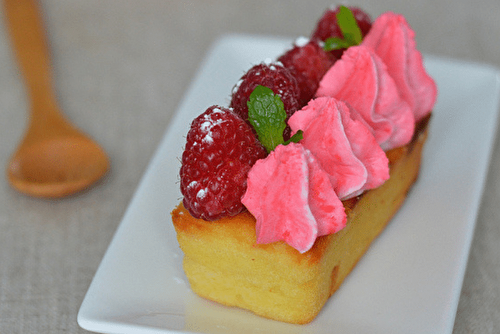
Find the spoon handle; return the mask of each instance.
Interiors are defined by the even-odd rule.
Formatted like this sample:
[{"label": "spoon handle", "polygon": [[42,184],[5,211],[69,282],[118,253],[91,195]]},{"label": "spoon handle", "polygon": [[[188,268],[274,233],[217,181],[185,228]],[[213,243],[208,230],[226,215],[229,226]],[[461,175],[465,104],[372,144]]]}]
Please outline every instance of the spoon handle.
[{"label": "spoon handle", "polygon": [[59,114],[53,89],[49,52],[41,15],[39,11],[37,0],[4,0],[4,7],[12,43],[20,68],[25,80],[29,96],[32,104],[31,121],[34,122],[34,118],[41,118],[46,120],[49,117],[54,118],[62,117]]}]

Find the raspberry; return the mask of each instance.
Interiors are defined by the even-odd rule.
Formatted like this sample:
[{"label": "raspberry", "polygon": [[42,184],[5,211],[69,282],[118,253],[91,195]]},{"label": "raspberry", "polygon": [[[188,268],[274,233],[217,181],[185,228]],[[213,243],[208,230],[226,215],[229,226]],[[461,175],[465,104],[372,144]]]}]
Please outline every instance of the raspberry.
[{"label": "raspberry", "polygon": [[313,97],[318,87],[322,77],[335,62],[335,58],[325,51],[323,49],[317,41],[304,39],[300,39],[295,42],[295,46],[277,59],[292,72],[298,83],[300,94],[300,107],[305,106]]},{"label": "raspberry", "polygon": [[182,165],[180,171],[180,188],[184,197],[183,204],[193,217],[209,220],[215,220],[225,216],[233,216],[243,211],[244,207],[240,200],[246,190],[247,174],[253,164],[258,160],[266,156],[266,151],[258,141],[251,127],[242,119],[230,109],[217,106],[211,106],[193,121],[187,136],[186,146],[182,156]]},{"label": "raspberry", "polygon": [[[323,15],[319,20],[314,31],[311,36],[312,40],[313,39],[324,41],[331,37],[344,37],[338,25],[336,16],[339,11],[339,5],[335,8],[331,8],[325,11]],[[372,25],[372,21],[369,15],[359,8],[355,7],[348,7],[352,12],[356,20],[361,31],[363,38],[368,33]],[[344,51],[342,50],[333,50],[332,53],[335,57],[339,59]]]},{"label": "raspberry", "polygon": [[[281,65],[283,64],[266,62],[254,66],[247,72],[243,76],[234,88],[230,105],[234,110],[238,114],[245,120],[248,120],[248,109],[247,105],[250,95],[257,86],[260,85],[270,88],[274,94],[279,95],[284,105],[287,116],[286,121],[299,107],[299,100],[300,94],[298,85],[296,80],[289,70]],[[287,126],[284,132],[284,136],[285,140],[289,140],[291,129]]]}]

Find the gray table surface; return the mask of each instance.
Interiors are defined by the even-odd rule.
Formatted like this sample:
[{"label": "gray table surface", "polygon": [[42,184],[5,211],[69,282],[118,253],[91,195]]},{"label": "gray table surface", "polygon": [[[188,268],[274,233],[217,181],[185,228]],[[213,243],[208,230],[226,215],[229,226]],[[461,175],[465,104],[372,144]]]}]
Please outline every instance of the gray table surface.
[{"label": "gray table surface", "polygon": [[[208,48],[217,38],[226,33],[247,33],[295,37],[308,34],[324,9],[330,5],[330,1],[179,1],[151,0],[147,1],[43,0],[41,4],[46,22],[59,101],[66,114],[72,121],[102,144],[111,157],[112,169],[102,182],[88,191],[69,198],[58,200],[44,200],[27,197],[10,188],[5,177],[0,178],[0,333],[82,333],[75,320],[81,302],[128,204],[177,106]],[[419,49],[425,53],[500,66],[500,0],[423,0],[419,1],[367,0],[348,3],[360,5],[374,17],[389,10],[404,14],[416,32]],[[500,146],[497,138],[468,263],[453,333],[500,333]],[[4,167],[25,130],[28,104],[22,80],[11,50],[1,10],[0,19],[0,160]]]}]

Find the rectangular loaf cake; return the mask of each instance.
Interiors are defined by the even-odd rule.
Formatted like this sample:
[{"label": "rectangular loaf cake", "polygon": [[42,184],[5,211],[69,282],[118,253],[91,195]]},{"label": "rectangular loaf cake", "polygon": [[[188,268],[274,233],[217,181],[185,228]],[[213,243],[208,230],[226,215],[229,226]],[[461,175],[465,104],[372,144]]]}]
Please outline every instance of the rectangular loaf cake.
[{"label": "rectangular loaf cake", "polygon": [[225,305],[243,308],[268,318],[291,323],[304,324],[314,319],[332,294],[337,290],[375,238],[379,235],[404,202],[410,189],[418,177],[421,157],[428,130],[429,115],[418,123],[412,141],[407,145],[386,152],[390,163],[390,179],[381,186],[343,203],[347,214],[347,225],[341,232],[320,237],[309,251],[302,254],[284,242],[268,244],[256,244],[255,219],[250,213],[244,212],[232,217],[213,222],[193,218],[181,204],[171,213],[179,244],[185,255],[183,262],[184,269],[192,289],[197,294]]}]

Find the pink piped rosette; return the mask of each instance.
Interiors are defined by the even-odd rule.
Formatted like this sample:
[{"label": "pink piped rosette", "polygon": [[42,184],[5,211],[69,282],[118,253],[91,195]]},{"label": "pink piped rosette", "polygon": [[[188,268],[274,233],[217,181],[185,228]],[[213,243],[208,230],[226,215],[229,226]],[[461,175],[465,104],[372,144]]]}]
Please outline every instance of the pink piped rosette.
[{"label": "pink piped rosette", "polygon": [[408,104],[413,112],[417,122],[427,115],[432,109],[436,101],[437,95],[437,88],[435,82],[427,73],[424,66],[421,53],[416,49],[415,34],[407,22],[403,15],[388,12],[378,17],[373,24],[369,34],[365,38],[362,44],[372,49],[387,66],[387,70],[389,74],[395,82],[401,96]]},{"label": "pink piped rosette", "polygon": [[[334,233],[342,229],[347,224],[343,205],[337,196],[330,182],[329,177],[311,153],[300,144],[292,143],[286,146],[280,145],[265,159],[257,161],[250,171],[248,189],[242,200],[256,218],[257,243],[269,243],[282,240],[303,253],[311,248],[318,236]],[[287,206],[283,205],[283,199],[288,200]]]},{"label": "pink piped rosette", "polygon": [[363,121],[370,130],[383,150],[387,150],[407,144],[413,136],[415,121],[412,111],[407,102],[403,100],[398,91],[396,84],[388,72],[386,66],[373,50],[363,45],[351,47],[345,51],[341,59],[333,65],[323,78],[315,96],[329,96],[345,102],[350,105],[353,110],[353,118]]},{"label": "pink piped rosette", "polygon": [[321,97],[310,101],[308,105],[293,115],[288,122],[293,131],[303,130],[303,138],[300,143],[315,156],[321,166],[328,175],[336,194],[342,201],[356,196],[369,189],[376,188],[385,182],[389,177],[388,159],[370,131],[362,122],[351,118],[351,110],[346,103],[331,97]]},{"label": "pink piped rosette", "polygon": [[361,45],[350,47],[324,76],[316,93],[316,97],[289,119],[288,123],[293,132],[303,130],[303,138],[298,144],[280,145],[264,159],[257,161],[250,171],[247,182],[247,190],[241,201],[256,219],[257,243],[284,241],[303,254],[312,247],[317,237],[340,231],[346,225],[346,215],[341,201],[357,196],[384,183],[389,177],[389,166],[385,151],[405,145],[412,139],[416,123],[431,111],[436,100],[437,90],[434,81],[425,71],[421,54],[416,48],[414,33],[403,16],[389,12],[376,19]]}]

